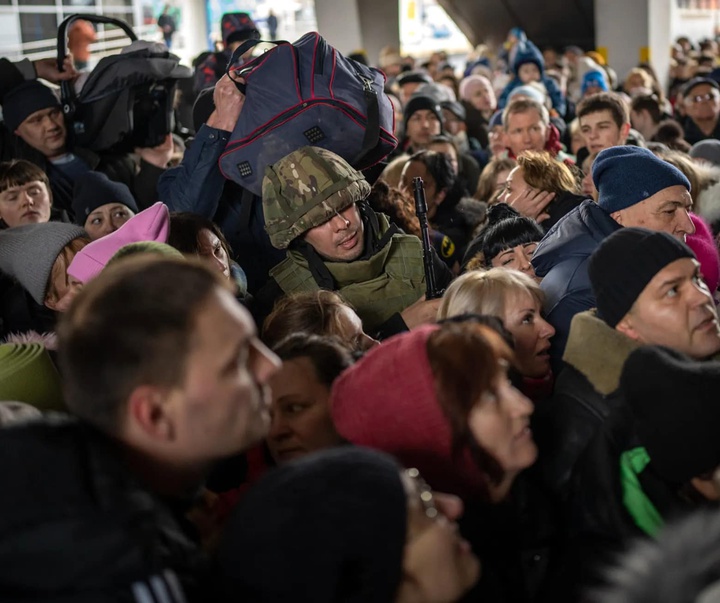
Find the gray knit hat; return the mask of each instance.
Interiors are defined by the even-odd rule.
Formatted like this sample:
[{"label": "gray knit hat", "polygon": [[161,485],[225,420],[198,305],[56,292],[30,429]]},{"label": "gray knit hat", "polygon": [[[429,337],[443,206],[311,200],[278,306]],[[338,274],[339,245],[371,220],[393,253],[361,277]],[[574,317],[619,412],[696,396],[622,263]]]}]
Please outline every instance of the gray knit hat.
[{"label": "gray knit hat", "polygon": [[38,304],[43,304],[47,293],[48,281],[55,261],[65,245],[77,238],[87,236],[83,229],[75,225],[57,222],[49,222],[19,226],[0,231],[0,271],[14,277],[31,295]]}]

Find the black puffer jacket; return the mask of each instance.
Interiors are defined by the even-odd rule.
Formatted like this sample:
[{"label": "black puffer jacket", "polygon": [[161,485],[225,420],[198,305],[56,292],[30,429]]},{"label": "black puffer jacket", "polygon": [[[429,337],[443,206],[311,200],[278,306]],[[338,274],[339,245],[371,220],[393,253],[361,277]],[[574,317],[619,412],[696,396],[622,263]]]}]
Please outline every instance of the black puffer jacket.
[{"label": "black puffer jacket", "polygon": [[200,588],[205,572],[205,561],[194,542],[184,533],[168,508],[151,494],[139,486],[123,465],[117,445],[108,438],[78,421],[58,415],[0,430],[0,482],[3,486],[0,501],[0,598],[4,601],[32,601],[48,603],[117,603],[158,600],[174,603],[182,601],[182,590],[188,601],[204,601]]}]

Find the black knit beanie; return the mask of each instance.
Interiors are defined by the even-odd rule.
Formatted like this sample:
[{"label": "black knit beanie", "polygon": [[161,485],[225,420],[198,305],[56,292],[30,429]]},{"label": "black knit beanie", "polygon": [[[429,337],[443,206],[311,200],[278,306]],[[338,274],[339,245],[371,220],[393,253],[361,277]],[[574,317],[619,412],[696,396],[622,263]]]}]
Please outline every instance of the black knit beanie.
[{"label": "black knit beanie", "polygon": [[720,426],[720,405],[717,398],[720,391],[720,363],[715,361],[697,361],[671,349],[654,346],[645,346],[634,351],[625,363],[621,382],[626,401],[633,413],[640,442],[647,451],[655,471],[661,478],[678,485],[720,467],[720,438],[717,433]]},{"label": "black knit beanie", "polygon": [[443,123],[442,112],[439,104],[432,98],[428,96],[413,96],[404,107],[404,121],[405,131],[407,131],[407,125],[409,120],[414,113],[420,110],[428,110],[433,112],[437,118],[441,126],[441,132],[443,129]]},{"label": "black knit beanie", "polygon": [[103,173],[91,171],[84,174],[77,179],[74,186],[72,205],[76,223],[83,227],[89,214],[102,205],[113,203],[123,204],[135,213],[139,211],[135,200],[129,188],[123,183],[112,181]]},{"label": "black knit beanie", "polygon": [[382,453],[352,446],[347,446],[314,454],[274,470],[253,486],[236,507],[225,529],[217,557],[217,575],[213,581],[219,588],[219,601],[253,601],[257,603],[280,601],[312,601],[316,603],[331,603],[341,600],[345,603],[392,603],[400,583],[407,524],[407,498],[400,475],[401,469],[394,459]]},{"label": "black knit beanie", "polygon": [[604,240],[591,256],[588,265],[588,272],[597,305],[598,316],[610,326],[614,328],[627,313],[647,285],[658,272],[671,263],[682,258],[695,258],[691,249],[667,233],[638,228],[629,227],[619,229]]}]

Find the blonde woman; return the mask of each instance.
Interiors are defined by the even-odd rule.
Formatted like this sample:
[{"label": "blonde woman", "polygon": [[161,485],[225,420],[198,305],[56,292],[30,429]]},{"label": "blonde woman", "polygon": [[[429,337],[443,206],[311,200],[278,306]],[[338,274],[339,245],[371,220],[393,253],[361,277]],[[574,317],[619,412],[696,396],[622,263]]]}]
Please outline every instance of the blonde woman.
[{"label": "blonde woman", "polygon": [[[519,271],[500,268],[493,268],[487,271],[470,271],[456,279],[445,292],[438,313],[438,320],[466,314],[478,314],[492,316],[501,319],[506,329],[512,334],[514,341],[515,367],[524,378],[531,380],[541,380],[546,383],[550,381],[551,375],[549,351],[551,338],[556,330],[540,315],[545,296],[536,281],[531,277]],[[531,398],[535,398],[532,392],[526,392]],[[537,394],[550,393],[542,391]]]}]

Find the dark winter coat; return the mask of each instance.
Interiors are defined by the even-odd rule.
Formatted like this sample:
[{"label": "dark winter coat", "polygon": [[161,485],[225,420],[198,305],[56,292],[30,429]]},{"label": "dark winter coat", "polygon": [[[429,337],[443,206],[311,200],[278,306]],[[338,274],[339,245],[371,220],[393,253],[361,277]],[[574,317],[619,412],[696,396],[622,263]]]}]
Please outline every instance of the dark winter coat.
[{"label": "dark winter coat", "polygon": [[560,499],[565,499],[573,467],[592,438],[612,410],[623,404],[624,398],[619,388],[622,369],[630,353],[640,345],[609,326],[597,317],[593,310],[576,314],[572,321],[570,334],[563,358],[563,366],[556,380],[553,396],[549,402],[538,407],[533,424],[536,440],[540,449],[539,465],[544,481],[552,492]]},{"label": "dark winter coat", "polygon": [[545,317],[557,329],[552,341],[550,353],[554,372],[558,374],[561,367],[560,361],[568,338],[572,318],[575,314],[595,307],[596,301],[592,291],[587,269],[589,257],[602,241],[621,227],[607,213],[591,200],[586,200],[565,216],[549,230],[534,253],[532,261],[536,274],[543,279],[541,285],[546,297],[545,306]]},{"label": "dark winter coat", "polygon": [[161,600],[173,603],[182,601],[181,589],[189,601],[204,601],[198,587],[204,580],[206,562],[195,543],[183,530],[166,505],[139,485],[124,467],[117,444],[99,432],[76,420],[57,415],[0,430],[0,468],[3,494],[0,498],[0,590],[3,601],[35,601],[85,603],[118,603],[145,600]]}]

